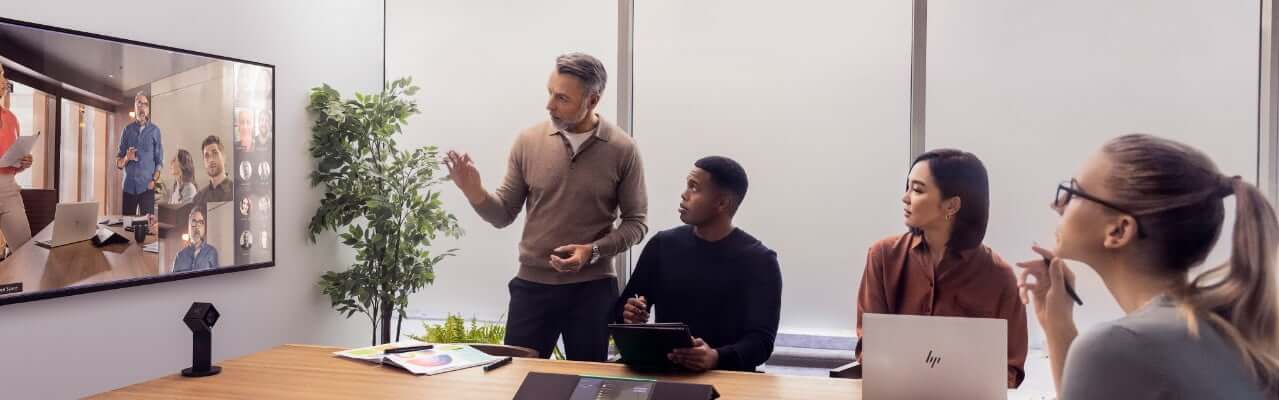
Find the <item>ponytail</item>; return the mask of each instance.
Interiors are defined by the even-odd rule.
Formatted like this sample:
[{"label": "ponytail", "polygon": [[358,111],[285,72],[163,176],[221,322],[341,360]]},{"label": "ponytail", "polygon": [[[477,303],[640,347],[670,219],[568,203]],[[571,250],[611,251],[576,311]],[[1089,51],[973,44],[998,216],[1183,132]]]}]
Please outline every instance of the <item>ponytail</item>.
[{"label": "ponytail", "polygon": [[[1269,398],[1279,398],[1279,275],[1276,269],[1276,256],[1279,251],[1279,221],[1272,206],[1257,188],[1237,177],[1225,177],[1205,153],[1182,143],[1146,134],[1129,134],[1108,141],[1102,150],[1114,163],[1106,182],[1117,203],[1138,213],[1152,245],[1152,254],[1167,274],[1181,278],[1181,284],[1168,293],[1176,300],[1192,334],[1198,334],[1200,321],[1219,332],[1241,355],[1246,368]],[[1221,236],[1225,216],[1223,199],[1234,195],[1236,218],[1232,234],[1232,248],[1229,261],[1187,281],[1191,269],[1202,264]]]},{"label": "ponytail", "polygon": [[[1232,250],[1229,261],[1198,276],[1177,294],[1184,311],[1200,316],[1225,337],[1242,354],[1247,367],[1265,393],[1279,397],[1279,286],[1279,275],[1276,271],[1276,252],[1279,248],[1279,224],[1274,210],[1261,192],[1254,186],[1235,177],[1222,184],[1221,196],[1232,194],[1236,197],[1236,220],[1234,225]],[[1197,332],[1196,319],[1189,318],[1192,332]]]}]

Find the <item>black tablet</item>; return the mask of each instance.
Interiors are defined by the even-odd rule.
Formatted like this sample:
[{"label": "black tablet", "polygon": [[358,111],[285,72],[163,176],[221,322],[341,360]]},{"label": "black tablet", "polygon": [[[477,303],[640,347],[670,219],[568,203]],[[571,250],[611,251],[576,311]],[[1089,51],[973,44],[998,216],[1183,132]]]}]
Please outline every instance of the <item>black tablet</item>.
[{"label": "black tablet", "polygon": [[687,326],[683,324],[671,324],[609,324],[609,330],[620,353],[622,363],[632,366],[644,368],[667,368],[676,366],[666,356],[675,349],[693,347],[693,338]]}]

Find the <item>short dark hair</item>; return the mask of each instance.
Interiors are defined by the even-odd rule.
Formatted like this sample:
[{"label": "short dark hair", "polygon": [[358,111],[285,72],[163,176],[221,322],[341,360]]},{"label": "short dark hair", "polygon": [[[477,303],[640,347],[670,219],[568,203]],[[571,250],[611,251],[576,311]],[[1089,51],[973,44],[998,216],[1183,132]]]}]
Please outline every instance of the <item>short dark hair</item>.
[{"label": "short dark hair", "polygon": [[[974,154],[955,149],[937,149],[922,154],[913,161],[912,167],[921,162],[927,162],[933,178],[941,193],[943,199],[957,197],[961,198],[961,208],[956,214],[947,247],[955,252],[976,248],[982,244],[987,229],[989,213],[989,183],[987,171],[980,159]],[[917,233],[918,229],[911,229]]]},{"label": "short dark hair", "polygon": [[710,156],[695,161],[695,167],[707,172],[710,176],[712,184],[718,189],[728,192],[733,198],[733,206],[731,211],[735,213],[747,194],[749,184],[747,173],[739,163],[729,158],[720,156]]},{"label": "short dark hair", "polygon": [[587,90],[588,95],[598,95],[602,94],[605,88],[607,80],[607,73],[602,63],[596,58],[588,54],[582,53],[569,53],[558,56],[556,60],[556,72],[564,74],[568,74],[578,78],[582,81]]},{"label": "short dark hair", "polygon": [[201,146],[201,150],[211,144],[216,144],[220,150],[224,150],[223,144],[218,136],[214,135],[208,135],[203,141]]}]

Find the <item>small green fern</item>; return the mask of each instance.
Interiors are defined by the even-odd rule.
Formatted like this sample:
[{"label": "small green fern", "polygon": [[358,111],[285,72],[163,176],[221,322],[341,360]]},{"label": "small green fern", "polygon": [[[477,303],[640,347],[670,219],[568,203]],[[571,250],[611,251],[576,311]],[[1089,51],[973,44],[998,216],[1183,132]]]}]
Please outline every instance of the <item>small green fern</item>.
[{"label": "small green fern", "polygon": [[424,322],[423,325],[426,331],[426,335],[422,336],[409,335],[414,339],[431,343],[476,343],[499,344],[503,342],[506,332],[505,326],[499,318],[498,323],[490,324],[481,324],[473,317],[468,324],[461,315],[449,314],[443,324],[434,325]]},{"label": "small green fern", "polygon": [[[504,316],[495,323],[489,324],[481,324],[474,317],[468,322],[460,315],[456,315],[449,313],[443,324],[431,324],[422,322],[427,334],[423,336],[408,335],[413,339],[430,343],[469,343],[502,344],[506,333],[506,328],[503,322]],[[552,353],[552,359],[561,360],[565,359],[562,351],[557,344]],[[610,337],[610,347],[613,341]]]}]

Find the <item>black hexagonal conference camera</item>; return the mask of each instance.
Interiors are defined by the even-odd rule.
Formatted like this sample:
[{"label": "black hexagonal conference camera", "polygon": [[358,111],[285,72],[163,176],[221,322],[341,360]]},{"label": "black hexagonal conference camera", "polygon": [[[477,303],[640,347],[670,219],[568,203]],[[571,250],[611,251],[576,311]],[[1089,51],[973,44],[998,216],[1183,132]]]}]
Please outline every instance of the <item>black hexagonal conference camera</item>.
[{"label": "black hexagonal conference camera", "polygon": [[215,375],[221,371],[220,366],[211,366],[211,330],[221,314],[210,303],[194,302],[182,320],[193,331],[193,351],[192,356],[193,366],[182,370],[182,375],[186,377],[201,377]]}]

